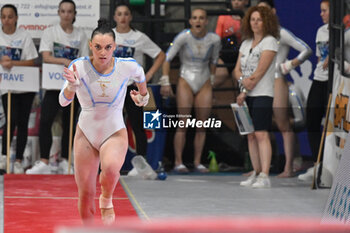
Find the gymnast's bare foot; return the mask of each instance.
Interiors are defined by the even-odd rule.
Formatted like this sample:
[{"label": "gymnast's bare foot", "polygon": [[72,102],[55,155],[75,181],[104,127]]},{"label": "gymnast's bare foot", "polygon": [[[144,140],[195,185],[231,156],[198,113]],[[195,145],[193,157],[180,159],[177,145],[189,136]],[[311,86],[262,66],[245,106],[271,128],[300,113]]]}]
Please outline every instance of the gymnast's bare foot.
[{"label": "gymnast's bare foot", "polygon": [[113,206],[112,197],[108,198],[103,197],[102,193],[99,198],[99,205],[101,213],[101,218],[104,225],[110,225],[114,223],[115,221],[115,215]]},{"label": "gymnast's bare foot", "polygon": [[241,174],[244,176],[248,177],[252,175],[254,171],[254,170]]},{"label": "gymnast's bare foot", "polygon": [[115,221],[115,215],[114,210],[115,209],[111,208],[106,209],[104,208],[99,209],[101,210],[101,218],[104,225],[110,225],[114,223]]},{"label": "gymnast's bare foot", "polygon": [[279,178],[290,178],[295,176],[295,173],[292,171],[284,171],[278,175],[276,176]]}]

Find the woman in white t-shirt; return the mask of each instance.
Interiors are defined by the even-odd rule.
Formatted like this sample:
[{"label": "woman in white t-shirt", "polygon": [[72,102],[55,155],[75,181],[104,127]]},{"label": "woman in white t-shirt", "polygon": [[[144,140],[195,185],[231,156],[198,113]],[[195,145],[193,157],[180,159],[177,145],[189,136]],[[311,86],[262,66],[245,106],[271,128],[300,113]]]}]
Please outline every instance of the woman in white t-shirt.
[{"label": "woman in white t-shirt", "polygon": [[[316,35],[316,56],[318,57],[318,61],[316,67],[314,71],[314,76],[310,90],[308,95],[306,113],[307,118],[306,123],[308,134],[308,138],[314,162],[316,163],[321,139],[321,125],[322,119],[326,111],[328,100],[328,65],[329,43],[329,31],[328,27],[329,19],[329,0],[322,0],[320,5],[321,11],[321,17],[324,25],[319,28]],[[305,181],[311,180],[313,176],[313,168],[309,168],[307,172],[298,176],[298,179]]]},{"label": "woman in white t-shirt", "polygon": [[[76,15],[76,8],[75,3],[71,0],[63,0],[59,3],[58,14],[60,18],[60,23],[51,27],[47,28],[44,32],[40,42],[39,52],[42,53],[43,61],[45,63],[58,64],[68,67],[71,61],[79,57],[89,55],[88,40],[83,30],[73,25]],[[33,167],[25,172],[28,174],[50,174],[51,170],[48,164],[52,142],[52,137],[51,128],[57,114],[61,109],[62,113],[62,128],[63,128],[61,144],[61,159],[58,166],[58,173],[63,174],[68,174],[68,155],[70,107],[61,107],[58,102],[59,90],[46,90],[44,98],[41,107],[41,112],[39,136],[40,152],[40,161],[37,161]],[[79,103],[75,99],[74,118],[74,122],[76,122],[76,118],[79,107]],[[75,123],[72,130],[75,131]]]},{"label": "woman in white t-shirt", "polygon": [[[1,21],[2,27],[0,31],[0,63],[3,69],[9,70],[14,66],[34,66],[34,59],[38,57],[38,54],[32,39],[30,35],[25,30],[16,28],[18,19],[17,8],[11,4],[4,4],[1,9]],[[16,159],[14,166],[14,173],[19,174],[24,172],[21,162],[23,158],[23,155],[27,141],[29,116],[31,111],[32,104],[35,94],[34,92],[12,92],[11,99],[11,114],[10,141],[12,141],[13,134],[16,126],[17,128]],[[2,99],[6,120],[2,137],[2,155],[0,161],[0,169],[6,169],[7,140],[7,102],[8,96],[5,90]]]},{"label": "woman in white t-shirt", "polygon": [[[144,67],[144,62],[145,54],[154,59],[153,64],[146,72],[146,81],[149,82],[155,73],[160,67],[165,59],[165,53],[145,34],[131,27],[132,15],[130,7],[128,4],[121,2],[116,6],[115,10],[114,19],[117,25],[113,30],[116,35],[116,49],[114,52],[114,56],[120,58],[133,57],[140,65]],[[125,108],[135,136],[136,144],[136,154],[144,156],[146,159],[147,151],[147,139],[145,131],[143,127],[143,108],[135,105],[132,100],[130,94],[130,90],[136,90],[137,88],[134,82],[131,79],[128,85],[128,89],[125,101]],[[137,173],[136,169],[132,169],[127,175],[136,177]]]},{"label": "woman in white t-shirt", "polygon": [[240,52],[234,72],[234,76],[238,81],[242,92],[237,96],[237,103],[241,106],[245,100],[251,116],[255,131],[248,135],[248,145],[250,158],[254,169],[253,173],[247,180],[240,183],[241,186],[251,186],[254,188],[266,188],[270,187],[269,172],[272,153],[271,144],[268,131],[271,127],[272,115],[272,108],[274,88],[275,61],[278,48],[277,39],[279,36],[279,26],[277,18],[270,9],[263,7],[256,6],[249,8],[242,22],[242,32],[244,40],[240,48]]}]

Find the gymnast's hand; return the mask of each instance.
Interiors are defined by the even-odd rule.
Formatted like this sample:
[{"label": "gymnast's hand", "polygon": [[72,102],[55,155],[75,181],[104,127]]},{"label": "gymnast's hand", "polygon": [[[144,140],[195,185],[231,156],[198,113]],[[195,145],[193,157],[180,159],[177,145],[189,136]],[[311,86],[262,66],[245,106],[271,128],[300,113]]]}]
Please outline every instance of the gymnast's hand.
[{"label": "gymnast's hand", "polygon": [[173,97],[174,95],[174,94],[170,85],[166,86],[161,86],[160,91],[160,93],[164,98],[169,97]]},{"label": "gymnast's hand", "polygon": [[136,105],[140,107],[145,106],[148,104],[149,97],[149,93],[147,92],[148,93],[144,96],[142,96],[139,92],[135,90],[131,90],[130,93],[130,95],[135,104]]},{"label": "gymnast's hand", "polygon": [[73,64],[73,71],[72,71],[64,66],[64,72],[63,76],[65,77],[68,82],[67,89],[72,92],[75,92],[78,87],[80,84],[80,78],[75,64]]},{"label": "gymnast's hand", "polygon": [[159,83],[161,86],[160,90],[160,94],[165,98],[174,96],[170,83],[169,79],[169,75],[164,75],[160,78]]}]

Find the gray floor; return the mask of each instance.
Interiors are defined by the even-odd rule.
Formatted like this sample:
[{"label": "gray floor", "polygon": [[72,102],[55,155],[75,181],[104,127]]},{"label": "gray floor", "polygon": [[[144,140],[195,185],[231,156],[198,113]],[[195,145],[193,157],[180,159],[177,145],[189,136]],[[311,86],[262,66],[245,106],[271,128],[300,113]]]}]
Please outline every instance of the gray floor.
[{"label": "gray floor", "polygon": [[[271,177],[272,189],[260,189],[244,188],[239,186],[239,182],[245,178],[237,174],[232,173],[223,175],[168,175],[167,181],[151,180],[144,180],[123,176],[120,181],[125,189],[140,217],[145,220],[157,218],[176,217],[221,216],[259,216],[306,217],[321,218],[328,196],[330,190],[326,189],[310,190],[310,183],[305,183],[299,182],[296,178],[286,179],[280,179],[275,177]],[[3,176],[0,176],[0,232],[2,233],[4,224],[4,209]]]},{"label": "gray floor", "polygon": [[326,189],[310,190],[310,183],[304,183],[300,182],[295,178],[283,179],[271,177],[272,189],[256,189],[240,187],[239,182],[244,179],[240,174],[232,174],[226,175],[168,175],[167,181],[151,180],[144,180],[123,176],[121,181],[140,217],[144,219],[160,218],[165,217],[210,216],[271,216],[304,217],[321,218],[328,196],[330,190]]}]

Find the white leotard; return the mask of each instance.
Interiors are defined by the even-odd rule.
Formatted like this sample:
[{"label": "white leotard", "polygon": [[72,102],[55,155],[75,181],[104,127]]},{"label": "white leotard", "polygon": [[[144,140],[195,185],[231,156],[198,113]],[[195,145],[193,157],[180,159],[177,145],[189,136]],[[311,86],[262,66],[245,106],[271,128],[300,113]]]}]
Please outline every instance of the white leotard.
[{"label": "white leotard", "polygon": [[198,38],[194,37],[189,29],[185,29],[177,35],[168,50],[166,56],[166,60],[170,62],[175,56],[179,52],[180,59],[181,63],[180,72],[180,77],[184,78],[192,89],[193,93],[197,93],[208,79],[210,78],[209,62],[216,64],[218,59],[220,48],[221,50],[221,43],[220,38],[217,34],[209,32],[202,38]]},{"label": "white leotard", "polygon": [[[119,130],[125,127],[122,112],[127,88],[127,84],[130,78],[139,83],[146,81],[143,69],[133,58],[114,58],[115,62],[113,70],[108,74],[101,74],[97,72],[91,63],[89,57],[83,57],[75,60],[69,65],[72,71],[72,64],[76,65],[77,71],[80,77],[80,83],[77,89],[76,93],[82,109],[79,117],[78,124],[84,134],[92,145],[98,150],[103,143],[113,134]],[[67,80],[59,96],[60,105],[65,106],[72,102],[64,96],[63,90],[68,84]]]},{"label": "white leotard", "polygon": [[[279,46],[278,51],[276,57],[276,65],[278,66],[282,63],[286,61],[290,48],[291,47],[300,52],[297,57],[297,58],[302,64],[307,58],[311,56],[312,52],[311,48],[303,41],[299,38],[297,37],[291,32],[284,28],[280,28],[280,38],[278,42]],[[281,69],[277,68],[275,78],[279,78],[283,77],[283,75],[280,70]]]}]

